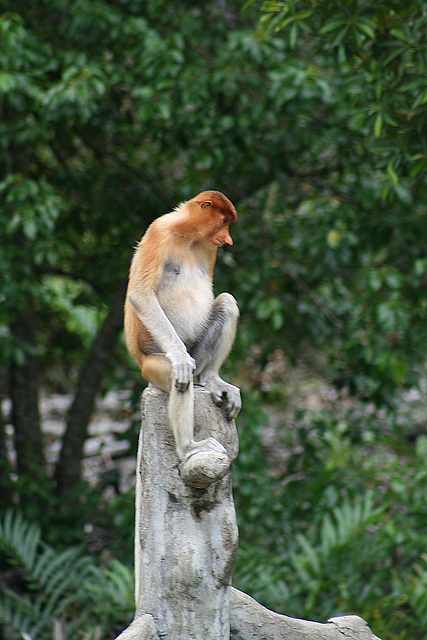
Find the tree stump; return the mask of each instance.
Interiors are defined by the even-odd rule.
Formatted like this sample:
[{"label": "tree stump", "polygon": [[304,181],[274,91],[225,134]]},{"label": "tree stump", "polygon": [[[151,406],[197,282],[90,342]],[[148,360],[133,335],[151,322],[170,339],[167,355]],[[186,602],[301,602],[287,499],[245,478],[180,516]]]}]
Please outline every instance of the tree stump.
[{"label": "tree stump", "polygon": [[[236,518],[231,488],[231,467],[224,477],[203,489],[192,488],[184,483],[179,473],[179,465],[172,433],[168,423],[168,395],[150,386],[144,392],[142,398],[142,426],[139,439],[137,464],[135,534],[135,619],[115,640],[377,640],[365,622],[356,616],[335,618],[324,624],[295,619],[269,611],[247,595],[230,587],[238,537]],[[235,422],[226,420],[221,409],[213,403],[209,391],[195,386],[195,439],[199,440],[212,436],[225,447],[232,466],[238,454],[238,440]]]},{"label": "tree stump", "polygon": [[[204,489],[196,489],[185,485],[180,476],[173,436],[168,424],[167,394],[149,386],[144,392],[142,402],[143,424],[140,435],[138,456],[136,494],[135,579],[136,620],[149,614],[161,638],[165,640],[230,640],[230,585],[238,539],[237,523],[231,489],[231,470],[220,480]],[[226,421],[220,408],[213,404],[210,394],[201,387],[195,387],[195,437],[197,441],[212,435],[224,446],[231,461],[235,461],[238,451],[238,438],[234,421]],[[130,631],[132,626],[118,637],[122,640],[133,637],[140,639],[152,636],[123,635]]]}]

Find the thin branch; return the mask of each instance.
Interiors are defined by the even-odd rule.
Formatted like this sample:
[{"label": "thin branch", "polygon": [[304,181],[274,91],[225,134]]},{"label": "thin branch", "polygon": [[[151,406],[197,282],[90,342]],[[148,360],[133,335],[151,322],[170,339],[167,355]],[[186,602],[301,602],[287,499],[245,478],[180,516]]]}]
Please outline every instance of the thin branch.
[{"label": "thin branch", "polygon": [[166,204],[169,209],[173,208],[177,205],[154,180],[149,176],[147,172],[139,168],[134,167],[126,162],[115,153],[106,149],[101,149],[98,147],[81,132],[80,136],[87,147],[89,147],[98,159],[103,160],[108,157],[112,158],[117,164],[126,169],[127,172],[133,174],[145,183],[143,186],[147,191],[151,191],[162,203]]},{"label": "thin branch", "polygon": [[347,334],[341,321],[337,318],[333,312],[332,312],[326,307],[323,304],[310,287],[305,281],[288,269],[285,270],[287,274],[307,296],[312,300],[322,313],[343,335],[347,335]]}]

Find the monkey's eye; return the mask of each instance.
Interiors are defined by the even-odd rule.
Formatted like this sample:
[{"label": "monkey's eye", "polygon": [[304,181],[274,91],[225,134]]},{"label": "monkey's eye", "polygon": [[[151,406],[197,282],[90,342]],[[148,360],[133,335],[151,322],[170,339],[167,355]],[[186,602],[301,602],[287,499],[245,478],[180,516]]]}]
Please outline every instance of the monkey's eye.
[{"label": "monkey's eye", "polygon": [[203,209],[207,207],[213,206],[212,205],[212,201],[206,201],[204,202],[203,202],[201,206],[202,208]]}]

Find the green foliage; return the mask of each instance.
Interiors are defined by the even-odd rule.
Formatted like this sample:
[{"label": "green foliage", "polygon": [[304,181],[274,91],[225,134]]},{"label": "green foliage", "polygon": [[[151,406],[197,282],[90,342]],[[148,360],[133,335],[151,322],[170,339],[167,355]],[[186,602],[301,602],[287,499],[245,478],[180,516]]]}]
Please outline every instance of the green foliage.
[{"label": "green foliage", "polygon": [[[414,176],[425,171],[426,153],[425,143],[427,90],[425,80],[427,65],[427,30],[426,3],[422,0],[414,0],[403,7],[399,2],[374,2],[370,0],[345,2],[338,0],[311,2],[300,0],[296,2],[262,2],[261,7],[262,16],[259,22],[259,29],[263,36],[283,31],[290,48],[294,50],[308,43],[311,55],[323,55],[322,64],[336,69],[344,83],[343,89],[349,100],[349,116],[354,127],[371,133],[371,149],[376,156],[377,166],[381,167],[389,181],[384,186],[385,191],[400,184],[399,174]],[[397,192],[403,200],[411,196],[403,182]]]},{"label": "green foliage", "polygon": [[4,582],[0,602],[0,621],[20,638],[30,637],[34,640],[50,640],[55,626],[61,629],[61,638],[81,638],[85,640],[107,638],[125,626],[133,611],[133,574],[117,560],[112,560],[103,568],[95,567],[94,560],[76,546],[58,553],[40,540],[40,529],[36,524],[27,522],[20,515],[9,511],[0,523],[0,556],[2,564],[10,567]]},{"label": "green foliage", "polygon": [[333,193],[333,178],[329,184],[332,193],[325,197],[323,179],[320,185],[303,183],[296,187],[302,192],[296,202],[288,201],[285,211],[280,191],[271,189],[260,201],[257,210],[245,212],[247,227],[238,230],[238,242],[246,247],[244,262],[236,261],[235,269],[242,282],[239,301],[251,315],[242,317],[240,339],[246,353],[254,343],[270,354],[280,347],[293,359],[298,359],[305,343],[318,348],[326,359],[328,375],[339,385],[348,387],[354,393],[390,402],[397,385],[413,384],[418,376],[416,366],[425,361],[425,274],[422,268],[426,233],[424,204],[417,209],[406,209],[402,219],[402,205],[393,205],[382,200],[380,187],[371,179],[365,178],[356,184],[354,176],[348,175],[342,181],[342,194]]},{"label": "green foliage", "polygon": [[[244,264],[242,271],[254,280],[245,289],[251,297],[252,316],[270,324],[272,339],[293,356],[291,344],[300,348],[302,334],[330,357],[330,372],[338,383],[348,386],[356,393],[389,401],[397,384],[414,384],[417,353],[422,364],[426,358],[424,330],[426,313],[424,257],[426,243],[426,186],[427,112],[425,98],[427,13],[425,2],[416,0],[402,8],[399,3],[357,2],[309,2],[262,2],[257,32],[259,39],[274,42],[281,37],[288,50],[281,68],[269,70],[271,100],[288,121],[285,146],[288,156],[288,175],[259,198],[252,222],[259,231],[253,242],[244,236],[256,258]],[[249,1],[244,9],[256,3]],[[256,343],[263,341],[255,334]]]},{"label": "green foliage", "polygon": [[8,511],[4,519],[4,523],[0,522],[0,547],[3,553],[7,555],[9,562],[18,566],[29,567],[33,567],[37,548],[40,541],[40,531],[38,526],[24,521],[20,513],[14,517],[13,511]]},{"label": "green foliage", "polygon": [[3,623],[15,629],[22,636],[26,634],[33,639],[51,637],[54,618],[60,620],[67,606],[71,606],[72,600],[88,576],[90,561],[78,548],[72,548],[57,554],[49,547],[40,544],[40,530],[37,525],[26,523],[20,515],[15,516],[9,511],[5,517],[0,530],[1,549],[7,561],[12,565],[21,568],[27,588],[18,592],[6,587],[0,606],[0,617]]},{"label": "green foliage", "polygon": [[134,573],[129,568],[116,559],[111,559],[107,566],[102,568],[92,567],[92,581],[87,583],[86,588],[91,595],[94,611],[100,618],[108,619],[111,615],[111,610],[113,606],[118,620],[122,614],[124,620],[133,614],[134,606],[134,601],[133,597],[134,589]]}]

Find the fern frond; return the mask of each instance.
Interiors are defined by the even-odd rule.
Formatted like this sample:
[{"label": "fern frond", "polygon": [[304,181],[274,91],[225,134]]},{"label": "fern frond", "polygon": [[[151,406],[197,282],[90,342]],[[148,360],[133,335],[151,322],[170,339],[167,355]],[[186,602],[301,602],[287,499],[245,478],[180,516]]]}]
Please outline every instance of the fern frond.
[{"label": "fern frond", "polygon": [[323,519],[321,526],[321,547],[323,555],[328,555],[333,548],[337,545],[338,541],[338,534],[331,517],[328,513]]},{"label": "fern frond", "polygon": [[40,528],[37,524],[26,522],[20,513],[15,514],[12,510],[7,510],[3,523],[0,519],[0,550],[7,558],[10,563],[16,566],[19,566],[31,572],[34,564],[40,540]]},{"label": "fern frond", "polygon": [[410,580],[410,585],[408,589],[409,602],[417,616],[420,623],[427,626],[427,554],[423,554],[421,557],[419,562],[414,565],[414,573]]},{"label": "fern frond", "polygon": [[321,544],[322,552],[326,555],[330,554],[334,548],[343,546],[357,536],[371,524],[380,520],[386,508],[386,504],[374,509],[374,497],[372,492],[367,492],[364,496],[360,496],[352,503],[347,500],[342,504],[334,509],[332,515],[328,514],[324,517],[321,526]]},{"label": "fern frond", "polygon": [[306,586],[310,585],[316,577],[320,576],[330,560],[333,560],[339,550],[344,548],[356,538],[360,539],[360,534],[367,530],[369,525],[380,520],[387,506],[374,507],[374,497],[370,491],[363,496],[358,497],[351,503],[348,499],[335,508],[332,513],[325,515],[318,530],[315,544],[308,536],[298,535],[297,539],[301,552],[291,556],[291,562],[297,573],[301,582]]},{"label": "fern frond", "polygon": [[2,597],[0,603],[0,622],[12,629],[22,638],[31,638],[31,640],[51,640],[54,618],[60,619],[69,602],[78,601],[77,593],[90,574],[93,562],[90,557],[83,555],[83,549],[76,547],[57,553],[47,545],[40,541],[40,528],[36,525],[26,522],[19,513],[8,512],[0,525],[0,551],[10,564],[24,569],[24,575],[27,586],[23,594],[11,590]]},{"label": "fern frond", "polygon": [[96,567],[92,567],[90,572],[91,576],[83,586],[88,591],[96,596],[97,598],[112,602],[121,607],[133,606],[133,599],[134,581],[133,572],[125,565],[116,559],[110,561],[108,566],[101,569]]},{"label": "fern frond", "polygon": [[0,601],[0,624],[4,625],[18,632],[23,639],[26,635],[30,637],[30,631],[33,621],[33,608],[30,600],[8,589],[4,589]]},{"label": "fern frond", "polygon": [[85,578],[87,565],[91,564],[91,560],[82,555],[82,548],[74,547],[56,554],[50,555],[50,561],[49,565],[43,567],[42,573],[36,577],[48,599],[52,599],[59,594],[61,594],[71,585],[76,584]]}]

